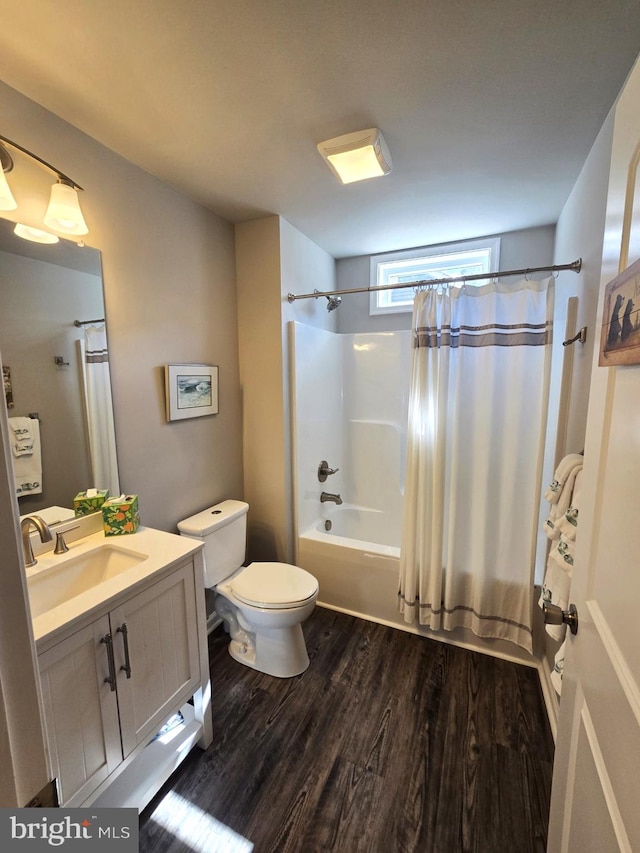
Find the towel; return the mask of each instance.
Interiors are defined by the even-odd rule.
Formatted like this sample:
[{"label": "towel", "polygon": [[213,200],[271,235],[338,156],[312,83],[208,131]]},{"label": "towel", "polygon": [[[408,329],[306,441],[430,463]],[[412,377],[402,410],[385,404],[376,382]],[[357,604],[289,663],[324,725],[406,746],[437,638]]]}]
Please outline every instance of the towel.
[{"label": "towel", "polygon": [[545,533],[552,540],[558,539],[562,533],[559,524],[571,506],[576,478],[582,469],[584,458],[579,454],[570,454],[563,459],[556,470],[553,481],[545,493],[545,497],[551,504],[549,516],[544,526]]},{"label": "towel", "polygon": [[[42,468],[39,423],[38,419],[25,419],[30,421],[30,427],[33,439],[31,453],[25,454],[18,454],[13,461],[16,492],[18,497],[28,494],[37,494],[42,493]],[[11,418],[10,421],[19,420]]]},{"label": "towel", "polygon": [[[559,549],[558,544],[551,549],[547,562],[547,566],[541,593],[538,603],[541,608],[545,602],[557,605],[563,610],[567,610],[569,605],[569,599],[572,571],[572,563],[568,563]],[[550,625],[545,626],[547,632],[554,640],[559,641],[563,640],[566,632],[566,625]]]},{"label": "towel", "polygon": [[574,542],[576,536],[581,498],[582,469],[580,469],[576,475],[570,505],[563,516],[555,523],[555,527],[559,532],[561,537],[566,541]]},{"label": "towel", "polygon": [[34,435],[32,427],[33,419],[26,417],[10,417],[9,422],[10,432],[12,448],[14,456],[29,455],[33,453],[34,441]]},{"label": "towel", "polygon": [[566,638],[555,655],[553,669],[550,675],[550,679],[554,688],[559,695],[561,694],[566,644]]},{"label": "towel", "polygon": [[576,466],[582,467],[584,460],[582,454],[569,454],[560,461],[554,474],[554,479],[545,492],[544,497],[550,503],[557,503],[568,479],[572,476],[575,478],[575,470]]}]

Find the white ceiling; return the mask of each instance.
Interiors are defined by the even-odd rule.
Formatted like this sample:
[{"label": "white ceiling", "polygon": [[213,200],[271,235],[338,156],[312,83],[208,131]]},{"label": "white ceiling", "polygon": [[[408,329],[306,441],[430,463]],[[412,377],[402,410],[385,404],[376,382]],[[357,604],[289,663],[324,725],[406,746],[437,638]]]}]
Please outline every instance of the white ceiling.
[{"label": "white ceiling", "polygon": [[[337,258],[554,223],[597,134],[640,49],[640,0],[327,0],[42,0],[0,0],[0,79],[112,149],[234,223],[277,213]],[[395,166],[388,177],[341,187],[317,152],[317,142],[374,125],[382,129]]]}]

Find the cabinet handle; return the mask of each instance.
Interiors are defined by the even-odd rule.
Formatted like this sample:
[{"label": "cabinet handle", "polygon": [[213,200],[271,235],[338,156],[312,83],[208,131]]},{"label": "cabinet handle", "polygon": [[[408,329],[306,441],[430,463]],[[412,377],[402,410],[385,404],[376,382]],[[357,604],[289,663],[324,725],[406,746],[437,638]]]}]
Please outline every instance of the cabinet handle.
[{"label": "cabinet handle", "polygon": [[112,637],[110,633],[107,633],[99,642],[106,645],[109,671],[109,675],[104,678],[104,683],[108,683],[112,692],[116,691],[115,665],[113,647]]},{"label": "cabinet handle", "polygon": [[124,648],[125,660],[125,664],[120,667],[120,670],[125,672],[127,679],[131,678],[131,670],[128,641],[128,632],[126,623],[124,623],[116,629],[118,633],[122,633]]}]

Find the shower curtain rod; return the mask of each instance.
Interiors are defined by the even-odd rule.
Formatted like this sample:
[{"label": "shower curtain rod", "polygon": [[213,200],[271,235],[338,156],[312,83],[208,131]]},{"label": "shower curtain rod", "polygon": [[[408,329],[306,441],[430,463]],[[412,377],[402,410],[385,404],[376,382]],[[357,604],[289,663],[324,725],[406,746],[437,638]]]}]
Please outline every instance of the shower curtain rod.
[{"label": "shower curtain rod", "polygon": [[441,284],[463,282],[519,275],[526,275],[539,272],[558,272],[567,270],[580,273],[582,265],[582,259],[580,258],[572,263],[487,273],[449,277],[440,279],[415,281],[372,287],[355,288],[343,290],[323,291],[316,291],[312,293],[298,294],[289,293],[287,298],[290,303],[300,299],[315,298],[367,292],[373,292],[405,288],[436,285]]}]

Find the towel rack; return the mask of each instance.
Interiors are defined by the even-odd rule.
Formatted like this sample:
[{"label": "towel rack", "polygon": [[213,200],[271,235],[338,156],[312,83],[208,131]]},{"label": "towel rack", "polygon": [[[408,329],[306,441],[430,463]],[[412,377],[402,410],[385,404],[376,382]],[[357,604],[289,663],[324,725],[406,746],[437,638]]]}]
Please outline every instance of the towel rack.
[{"label": "towel rack", "polygon": [[585,343],[587,335],[587,326],[583,326],[575,336],[563,342],[563,346],[568,346],[578,341],[583,344]]},{"label": "towel rack", "polygon": [[74,320],[74,326],[79,327],[86,325],[101,323],[105,322],[104,318],[99,318],[92,320],[86,320],[82,321],[78,320]]}]

